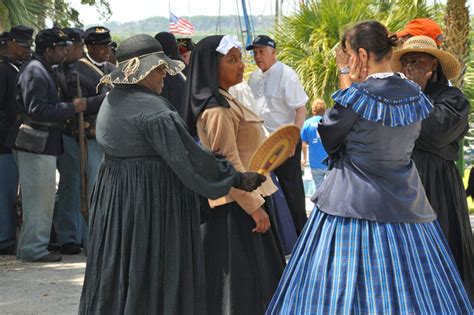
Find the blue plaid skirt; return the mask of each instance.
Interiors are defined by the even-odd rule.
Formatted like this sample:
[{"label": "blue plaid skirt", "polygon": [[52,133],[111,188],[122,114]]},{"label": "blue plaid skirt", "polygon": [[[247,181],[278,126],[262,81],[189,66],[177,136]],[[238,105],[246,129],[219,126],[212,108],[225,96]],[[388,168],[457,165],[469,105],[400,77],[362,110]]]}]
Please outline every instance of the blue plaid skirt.
[{"label": "blue plaid skirt", "polygon": [[315,209],[305,227],[297,243],[277,289],[265,314],[474,314],[473,310],[451,254],[437,222],[425,223],[380,223],[364,220],[334,216]]}]

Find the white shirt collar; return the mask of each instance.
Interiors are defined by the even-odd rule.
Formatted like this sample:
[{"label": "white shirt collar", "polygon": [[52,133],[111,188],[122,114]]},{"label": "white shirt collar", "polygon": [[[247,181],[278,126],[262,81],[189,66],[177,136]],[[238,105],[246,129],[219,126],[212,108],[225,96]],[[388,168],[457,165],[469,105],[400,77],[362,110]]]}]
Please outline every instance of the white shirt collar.
[{"label": "white shirt collar", "polygon": [[261,71],[263,76],[265,77],[272,74],[280,69],[281,62],[277,61],[266,71],[265,72]]},{"label": "white shirt collar", "polygon": [[393,72],[380,72],[378,73],[374,73],[366,77],[366,80],[370,78],[384,79],[392,76],[396,74]]},{"label": "white shirt collar", "polygon": [[87,52],[86,55],[89,60],[92,63],[97,66],[100,67],[104,66],[107,62],[105,61],[100,63],[95,61]]}]

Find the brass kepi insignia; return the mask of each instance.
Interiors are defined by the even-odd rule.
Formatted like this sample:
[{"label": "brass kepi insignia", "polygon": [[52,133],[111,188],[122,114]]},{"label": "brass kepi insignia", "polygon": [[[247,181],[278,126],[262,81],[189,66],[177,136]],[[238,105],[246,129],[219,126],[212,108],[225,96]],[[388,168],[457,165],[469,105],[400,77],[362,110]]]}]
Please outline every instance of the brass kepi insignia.
[{"label": "brass kepi insignia", "polygon": [[58,33],[59,37],[63,38],[67,38],[67,35],[61,30],[59,30]]}]

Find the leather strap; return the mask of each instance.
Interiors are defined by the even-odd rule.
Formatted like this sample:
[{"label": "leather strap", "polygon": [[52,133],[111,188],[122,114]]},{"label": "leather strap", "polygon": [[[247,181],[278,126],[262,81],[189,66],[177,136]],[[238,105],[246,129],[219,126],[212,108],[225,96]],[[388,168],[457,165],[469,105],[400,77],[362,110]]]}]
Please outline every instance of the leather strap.
[{"label": "leather strap", "polygon": [[82,58],[78,60],[83,63],[99,74],[101,77],[105,75],[105,73],[103,71],[93,64],[86,58]]}]

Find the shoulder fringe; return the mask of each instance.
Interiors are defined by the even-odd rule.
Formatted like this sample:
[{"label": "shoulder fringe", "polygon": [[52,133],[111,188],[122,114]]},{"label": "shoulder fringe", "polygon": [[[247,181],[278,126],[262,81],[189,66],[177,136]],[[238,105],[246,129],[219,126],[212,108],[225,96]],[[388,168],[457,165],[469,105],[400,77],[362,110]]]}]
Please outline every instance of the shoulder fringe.
[{"label": "shoulder fringe", "polygon": [[383,97],[374,95],[365,90],[361,90],[353,85],[346,89],[336,91],[332,96],[334,101],[344,107],[351,106],[353,110],[367,120],[375,122],[380,122],[384,125],[393,127],[409,125],[413,123],[427,118],[433,107],[431,103],[424,93],[420,91],[418,95],[400,99],[390,100]]}]

